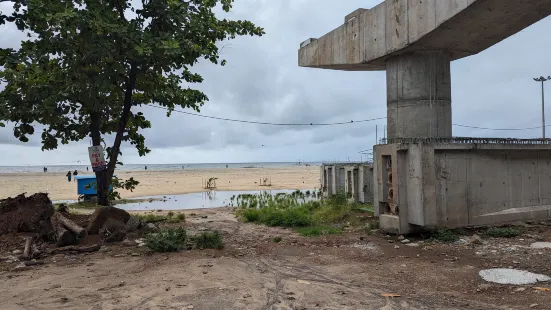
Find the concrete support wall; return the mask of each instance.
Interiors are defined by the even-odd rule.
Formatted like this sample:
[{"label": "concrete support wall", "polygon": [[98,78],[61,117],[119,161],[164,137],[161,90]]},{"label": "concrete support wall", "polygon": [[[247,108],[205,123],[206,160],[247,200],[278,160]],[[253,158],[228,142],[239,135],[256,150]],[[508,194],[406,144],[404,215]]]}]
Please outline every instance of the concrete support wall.
[{"label": "concrete support wall", "polygon": [[452,137],[451,85],[450,68],[450,57],[448,53],[443,51],[423,51],[421,52],[409,53],[390,58],[387,62],[387,121],[389,138],[446,137]]},{"label": "concrete support wall", "polygon": [[[380,222],[382,229],[397,233],[406,233],[438,227],[448,227],[452,228],[479,225],[492,225],[515,221],[551,219],[551,145],[504,145],[488,144],[475,146],[467,144],[399,144],[376,146],[377,200],[379,204]],[[384,192],[383,156],[392,156],[392,161],[394,198],[399,207],[398,214],[392,214],[384,207],[388,202]]]},{"label": "concrete support wall", "polygon": [[[341,192],[347,195],[351,201],[366,203],[373,203],[373,169],[372,165],[365,164],[343,163],[344,164],[326,165],[322,165],[321,170],[321,186],[324,198],[326,198]],[[336,174],[332,172],[336,170]],[[324,178],[326,174],[328,178]]]}]

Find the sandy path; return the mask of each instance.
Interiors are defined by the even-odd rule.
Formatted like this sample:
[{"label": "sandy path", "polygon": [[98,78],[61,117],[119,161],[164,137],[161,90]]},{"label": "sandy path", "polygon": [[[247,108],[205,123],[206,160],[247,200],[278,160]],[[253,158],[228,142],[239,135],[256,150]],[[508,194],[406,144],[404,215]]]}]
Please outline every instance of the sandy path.
[{"label": "sandy path", "polygon": [[[169,171],[122,171],[115,174],[124,179],[133,177],[141,183],[134,192],[121,192],[123,198],[158,195],[182,194],[202,191],[202,180],[214,177],[218,177],[217,184],[219,190],[256,190],[265,188],[258,185],[262,178],[271,178],[272,189],[308,189],[319,188],[320,180],[319,167],[285,167],[287,168],[221,169],[212,169]],[[0,199],[5,198],[23,193],[48,192],[52,200],[68,200],[77,198],[75,182],[68,183],[64,173],[43,173],[9,174],[0,174]]]},{"label": "sandy path", "polygon": [[[519,268],[537,272],[545,272],[549,265],[548,255],[539,255],[537,251],[521,250],[512,253],[504,243],[527,242],[522,239],[506,240],[486,239],[484,244],[471,247],[433,243],[417,247],[398,246],[383,236],[352,233],[337,236],[314,238],[301,237],[291,230],[237,222],[229,207],[218,209],[186,211],[186,228],[191,235],[204,229],[217,229],[222,231],[226,246],[224,250],[195,250],[167,254],[150,254],[142,247],[108,244],[103,251],[86,255],[62,254],[46,257],[46,265],[20,272],[4,271],[0,262],[0,309],[91,309],[96,310],[121,309],[206,309],[211,310],[252,309],[337,309],[348,310],[365,309],[398,310],[431,309],[445,310],[456,309],[478,310],[531,309],[529,305],[540,304],[533,309],[549,309],[551,294],[535,290],[530,286],[524,286],[525,291],[515,291],[517,286],[490,285],[478,279],[478,270],[492,266],[510,266],[517,259]],[[537,230],[546,238],[551,237],[551,229],[541,227]],[[383,297],[382,292],[402,295],[397,298]],[[488,251],[490,257],[477,255],[476,251]],[[279,243],[272,242],[274,236],[281,236],[283,241]],[[492,255],[489,250],[495,247],[500,252]],[[537,285],[548,287],[548,282]]]}]

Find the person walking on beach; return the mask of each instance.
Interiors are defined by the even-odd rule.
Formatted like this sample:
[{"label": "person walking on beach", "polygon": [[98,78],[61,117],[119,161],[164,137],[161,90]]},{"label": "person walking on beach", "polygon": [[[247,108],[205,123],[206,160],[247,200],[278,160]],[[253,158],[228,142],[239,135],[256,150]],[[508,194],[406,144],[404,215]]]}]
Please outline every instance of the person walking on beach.
[{"label": "person walking on beach", "polygon": [[47,168],[45,167],[43,168],[44,172],[47,172]]},{"label": "person walking on beach", "polygon": [[86,167],[86,170],[89,171],[89,167]]},{"label": "person walking on beach", "polygon": [[66,175],[69,183],[70,181],[71,183],[71,175],[72,177],[71,172],[70,170]]},{"label": "person walking on beach", "polygon": [[76,178],[74,178],[78,175],[78,171],[76,169],[73,173],[73,177],[75,182],[76,182]]},{"label": "person walking on beach", "polygon": [[145,168],[146,171],[148,169],[146,165]]}]

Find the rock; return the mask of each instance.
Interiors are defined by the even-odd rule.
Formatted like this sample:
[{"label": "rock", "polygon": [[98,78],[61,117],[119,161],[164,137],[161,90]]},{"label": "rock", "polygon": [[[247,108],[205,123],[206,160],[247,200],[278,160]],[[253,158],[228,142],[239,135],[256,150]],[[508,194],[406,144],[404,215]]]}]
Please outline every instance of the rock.
[{"label": "rock", "polygon": [[188,305],[187,308],[190,309],[194,309],[194,306],[192,305]]},{"label": "rock", "polygon": [[477,287],[477,291],[479,292],[488,290],[488,289],[492,288],[492,285],[488,284],[481,284]]},{"label": "rock", "polygon": [[160,229],[156,226],[156,225],[152,223],[148,223],[146,226],[147,229],[151,231],[156,231]]},{"label": "rock", "polygon": [[22,262],[20,263],[11,270],[16,271],[23,271],[31,269],[31,267],[26,265],[26,264]]},{"label": "rock", "polygon": [[398,240],[403,240],[406,238],[402,235],[401,234],[398,238]]},{"label": "rock", "polygon": [[0,235],[21,232],[32,232],[37,233],[42,237],[46,236],[54,231],[50,219],[54,213],[54,208],[51,201],[46,193],[39,193],[28,197],[22,194],[14,198],[9,198],[0,200]]},{"label": "rock", "polygon": [[139,256],[141,255],[138,253],[131,253],[131,256],[136,256],[134,257]]},{"label": "rock", "polygon": [[248,293],[247,293],[243,295],[243,298],[248,298],[252,297],[252,295]]},{"label": "rock", "polygon": [[483,244],[482,238],[479,235],[475,234],[469,238],[469,243],[472,244],[480,245]]},{"label": "rock", "polygon": [[524,287],[521,287],[517,288],[513,291],[518,292],[522,292],[526,290],[526,288]]},{"label": "rock", "polygon": [[408,239],[405,239],[400,242],[403,244],[408,244],[412,242]]},{"label": "rock", "polygon": [[396,246],[395,244],[394,249],[399,249],[400,248],[397,244]]},{"label": "rock", "polygon": [[406,245],[406,246],[413,247],[417,247],[421,246],[417,243],[409,243],[407,244]]},{"label": "rock", "polygon": [[535,242],[530,245],[531,248],[538,249],[551,249],[551,242]]},{"label": "rock", "polygon": [[124,239],[121,244],[124,246],[132,246],[136,245],[136,242],[128,239]]},{"label": "rock", "polygon": [[11,253],[14,255],[21,255],[23,252],[20,250],[15,250]]},{"label": "rock", "polygon": [[108,207],[104,206],[95,210],[91,217],[90,222],[87,229],[89,234],[98,234],[99,230],[104,226],[108,219],[114,219],[119,221],[124,224],[130,219],[130,214],[124,210],[113,207],[108,206]]},{"label": "rock", "polygon": [[141,223],[139,218],[135,216],[130,216],[130,217],[126,223],[125,231],[130,232],[132,232],[136,230],[140,227]]},{"label": "rock", "polygon": [[118,220],[114,218],[108,218],[99,231],[100,233],[105,235],[105,242],[109,243],[112,242],[118,242],[123,241],[126,236],[125,224]]},{"label": "rock", "polygon": [[542,282],[551,281],[551,277],[545,275],[532,273],[527,271],[512,269],[487,269],[479,271],[479,275],[484,281],[500,284],[524,285],[537,283]]},{"label": "rock", "polygon": [[528,307],[533,308],[537,307],[540,305],[538,304],[532,304]]}]

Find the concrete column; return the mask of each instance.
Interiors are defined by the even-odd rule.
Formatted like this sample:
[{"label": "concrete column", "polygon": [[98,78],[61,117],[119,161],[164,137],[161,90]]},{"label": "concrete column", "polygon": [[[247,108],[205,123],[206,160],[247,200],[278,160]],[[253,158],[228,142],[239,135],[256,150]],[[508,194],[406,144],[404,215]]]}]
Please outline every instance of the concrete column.
[{"label": "concrete column", "polygon": [[452,137],[451,90],[450,63],[450,55],[443,51],[420,51],[396,56],[388,60],[386,68],[387,80],[387,124],[388,138],[415,138],[438,137]]}]

